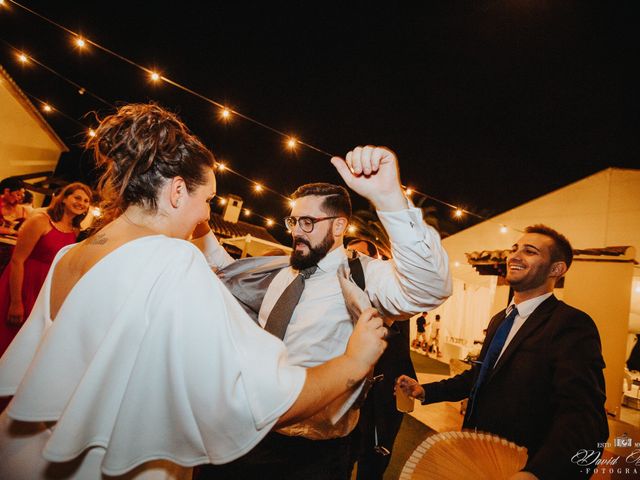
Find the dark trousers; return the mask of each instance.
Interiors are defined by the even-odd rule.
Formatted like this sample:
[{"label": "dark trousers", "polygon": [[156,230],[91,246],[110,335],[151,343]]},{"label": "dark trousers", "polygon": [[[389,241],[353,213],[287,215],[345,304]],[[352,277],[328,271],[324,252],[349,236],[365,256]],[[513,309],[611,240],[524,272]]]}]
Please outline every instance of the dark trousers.
[{"label": "dark trousers", "polygon": [[271,432],[251,452],[237,460],[224,465],[208,465],[200,467],[197,480],[238,480],[242,479],[269,480],[299,479],[310,480],[349,480],[351,435],[342,438],[327,440],[311,440],[301,437],[293,437]]},{"label": "dark trousers", "polygon": [[357,462],[357,480],[382,480],[386,469],[390,461],[392,448],[402,422],[403,414],[395,410],[395,403],[387,405],[383,408],[379,407],[379,411],[377,417],[375,410],[375,397],[371,394],[366,400],[361,409],[359,422],[352,435],[353,441],[351,452],[351,465]]}]

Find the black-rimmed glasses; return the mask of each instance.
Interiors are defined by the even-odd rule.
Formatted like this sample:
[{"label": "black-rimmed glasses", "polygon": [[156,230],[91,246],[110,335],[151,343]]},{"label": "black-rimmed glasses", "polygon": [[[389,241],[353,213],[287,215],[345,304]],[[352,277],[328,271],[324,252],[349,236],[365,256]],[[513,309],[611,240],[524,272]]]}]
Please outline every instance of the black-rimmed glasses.
[{"label": "black-rimmed glasses", "polygon": [[317,217],[304,216],[296,217],[292,216],[284,217],[284,223],[288,230],[293,230],[297,224],[303,232],[308,233],[312,232],[316,223],[322,221],[331,219],[340,218],[339,216]]}]

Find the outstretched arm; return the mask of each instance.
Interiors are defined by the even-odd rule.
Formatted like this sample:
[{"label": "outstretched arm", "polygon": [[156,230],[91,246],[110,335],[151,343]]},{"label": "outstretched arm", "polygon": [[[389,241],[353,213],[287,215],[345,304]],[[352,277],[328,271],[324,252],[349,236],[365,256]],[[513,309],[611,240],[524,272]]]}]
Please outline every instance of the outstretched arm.
[{"label": "outstretched arm", "polygon": [[404,316],[430,310],[441,304],[451,293],[451,280],[447,255],[442,246],[438,233],[424,222],[421,210],[410,205],[403,192],[400,180],[397,156],[390,150],[383,147],[366,146],[353,148],[344,158],[332,157],[332,162],[347,185],[357,193],[371,201],[391,240],[392,257],[390,261],[373,260],[365,265],[366,290],[374,306],[387,316]]}]

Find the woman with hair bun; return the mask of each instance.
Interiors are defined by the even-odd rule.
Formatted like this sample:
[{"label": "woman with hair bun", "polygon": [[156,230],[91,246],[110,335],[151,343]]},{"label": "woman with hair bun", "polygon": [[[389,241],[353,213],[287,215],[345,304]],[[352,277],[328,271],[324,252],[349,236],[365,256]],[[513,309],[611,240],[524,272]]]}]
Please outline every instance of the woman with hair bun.
[{"label": "woman with hair bun", "polygon": [[0,361],[0,395],[14,396],[0,419],[0,478],[13,479],[175,479],[190,478],[193,465],[230,462],[251,450],[274,426],[310,417],[339,396],[350,392],[372,367],[385,347],[383,322],[370,310],[360,318],[345,354],[325,364],[309,369],[289,365],[283,343],[253,322],[208,267],[202,253],[187,241],[196,224],[209,219],[209,202],[215,194],[214,157],[174,114],[154,105],[126,105],[101,122],[89,144],[104,172],[101,184],[106,220],[92,236],[77,245],[63,248],[56,257],[30,317]]},{"label": "woman with hair bun", "polygon": [[76,242],[81,222],[86,215],[91,195],[91,189],[85,184],[76,182],[66,186],[45,213],[36,214],[25,221],[18,233],[17,241],[9,264],[0,277],[0,356],[2,355],[30,313],[47,275],[50,266],[55,256],[61,248]]}]

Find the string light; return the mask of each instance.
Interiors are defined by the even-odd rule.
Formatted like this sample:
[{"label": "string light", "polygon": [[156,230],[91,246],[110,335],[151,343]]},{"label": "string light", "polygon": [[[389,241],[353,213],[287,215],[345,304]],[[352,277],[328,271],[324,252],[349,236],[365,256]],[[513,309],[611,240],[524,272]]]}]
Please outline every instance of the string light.
[{"label": "string light", "polygon": [[295,137],[289,137],[286,142],[287,147],[292,150],[295,149],[299,142],[298,141]]},{"label": "string light", "polygon": [[42,107],[43,111],[49,113],[54,109],[49,105],[50,104],[44,103]]},{"label": "string light", "polygon": [[291,199],[288,201],[290,208],[294,208],[296,203],[294,200]]},{"label": "string light", "polygon": [[501,225],[500,229],[500,233],[505,234],[507,233],[508,229],[505,225]]},{"label": "string light", "polygon": [[227,201],[227,199],[223,197],[219,198],[219,203],[222,205],[226,205]]},{"label": "string light", "polygon": [[267,218],[266,221],[267,226],[273,226],[275,222],[270,218]]},{"label": "string light", "polygon": [[219,115],[222,120],[226,121],[230,119],[231,117],[231,113],[232,113],[227,107],[220,109],[220,111]]},{"label": "string light", "polygon": [[355,234],[357,232],[357,228],[355,226],[351,225],[348,228],[348,233],[353,234]]},{"label": "string light", "polygon": [[95,130],[91,129],[88,130],[88,135],[91,137],[95,137],[96,135],[96,134]]},{"label": "string light", "polygon": [[[46,17],[16,2],[12,2],[26,11],[59,28],[65,31],[74,37],[76,46],[83,48],[89,44],[119,59],[147,72],[154,83],[161,80],[214,105],[221,109],[221,117],[224,119],[229,119],[232,113],[244,119],[280,135],[286,139],[286,144],[290,149],[294,149],[299,144],[330,157],[334,155],[307,143],[301,141],[261,122],[235,111],[232,111],[223,105],[207,97],[163,76],[159,73],[148,69],[123,56],[104,47],[94,42],[87,41],[78,34]],[[469,211],[463,211],[452,205],[439,199],[410,188],[406,188],[405,192],[408,197],[416,193],[448,206],[455,211],[454,216],[460,218],[464,212],[483,220],[489,220],[487,218]],[[23,64],[31,59],[21,52],[19,59]],[[267,188],[255,183],[254,190],[259,192]],[[81,87],[77,92],[82,95],[85,90]],[[500,230],[502,233],[506,233],[506,228],[504,225]],[[270,189],[266,189],[272,192],[284,197],[283,195]],[[6,0],[0,0],[0,5],[4,5]],[[231,171],[235,174],[246,178],[238,173]],[[46,111],[51,111],[54,109],[47,109],[43,107]],[[222,168],[218,170],[224,170],[224,166]]]},{"label": "string light", "polygon": [[221,162],[218,162],[216,166],[218,170],[219,171],[221,172],[226,170],[226,168],[227,168],[225,164]]},{"label": "string light", "polygon": [[249,217],[251,214],[251,210],[250,210],[246,208],[245,208],[243,212],[246,217]]}]

